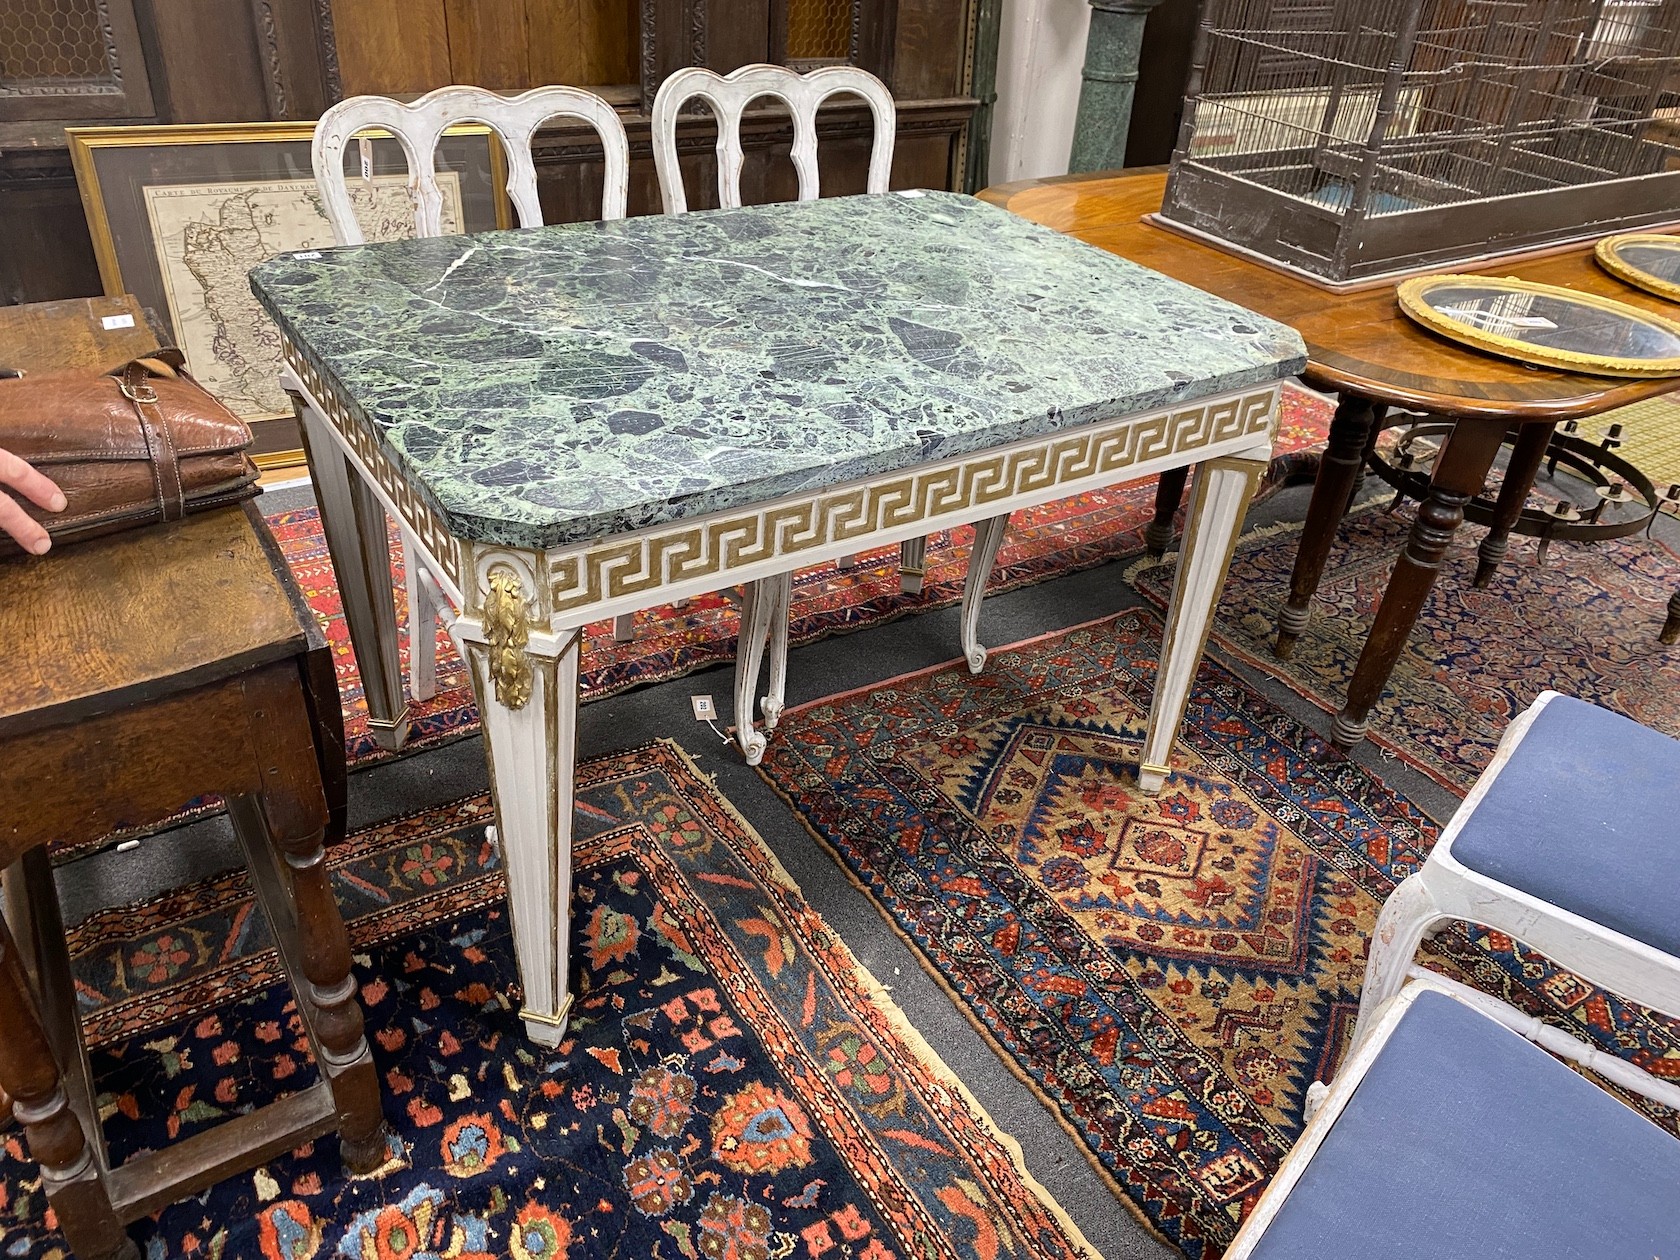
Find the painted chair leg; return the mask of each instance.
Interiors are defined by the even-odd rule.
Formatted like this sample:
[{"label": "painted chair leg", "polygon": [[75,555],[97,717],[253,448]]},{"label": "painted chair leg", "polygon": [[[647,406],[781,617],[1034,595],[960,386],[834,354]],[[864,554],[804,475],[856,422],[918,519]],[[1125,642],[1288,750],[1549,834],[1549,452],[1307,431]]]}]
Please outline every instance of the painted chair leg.
[{"label": "painted chair leg", "polygon": [[458,648],[468,661],[490,761],[500,848],[506,870],[511,922],[524,999],[520,1015],[533,1042],[550,1047],[561,1044],[572,1004],[569,966],[579,662],[581,627],[556,629],[532,619],[528,610],[536,583],[499,560],[478,576],[480,609],[457,619],[452,628]]},{"label": "painted chair leg", "polygon": [[785,606],[779,593],[779,584],[792,579],[790,575],[778,575],[748,583],[744,589],[737,649],[734,694],[734,712],[737,742],[748,765],[759,765],[768,744],[765,735],[754,727],[758,682],[768,641],[772,638],[777,611]]},{"label": "painted chair leg", "polygon": [[760,703],[765,733],[773,732],[784,709],[789,649],[792,573],[773,578],[776,606],[771,612],[770,635],[768,648],[769,676],[768,688]]},{"label": "painted chair leg", "polygon": [[901,593],[918,595],[922,592],[925,576],[927,538],[922,536],[901,542],[900,571]]},{"label": "painted chair leg", "polygon": [[409,694],[416,703],[424,703],[434,698],[436,693],[436,617],[430,593],[420,573],[420,562],[417,546],[405,528],[401,533],[401,545],[408,607],[407,630],[409,649]]},{"label": "painted chair leg", "polygon": [[1171,749],[1182,721],[1211,626],[1213,614],[1253,494],[1268,464],[1270,444],[1250,454],[1214,459],[1197,464],[1189,516],[1171,596],[1149,720],[1139,765],[1139,784],[1144,793],[1158,793],[1170,772]]},{"label": "painted chair leg", "polygon": [[987,649],[979,643],[978,626],[987,582],[997,554],[1007,533],[1009,514],[1003,514],[976,523],[974,544],[970,554],[961,609],[961,646],[971,674],[981,673],[987,658]]}]

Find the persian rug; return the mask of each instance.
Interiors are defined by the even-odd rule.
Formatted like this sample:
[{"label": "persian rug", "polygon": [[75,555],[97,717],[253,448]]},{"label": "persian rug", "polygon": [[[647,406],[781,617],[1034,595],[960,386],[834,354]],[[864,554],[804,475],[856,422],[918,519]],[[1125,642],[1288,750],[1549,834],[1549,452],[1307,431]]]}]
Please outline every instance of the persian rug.
[{"label": "persian rug", "polygon": [[[1142,1218],[1194,1260],[1219,1254],[1300,1132],[1305,1088],[1330,1077],[1349,1039],[1370,936],[1382,901],[1424,858],[1437,830],[1424,814],[1218,664],[1203,664],[1165,790],[1155,799],[1138,793],[1134,773],[1156,669],[1161,623],[1146,609],[994,652],[977,678],[959,661],[784,713],[761,770],[1018,1073],[1033,1087]],[[1443,932],[1432,945],[1434,965],[1656,1072],[1680,1078],[1680,1026],[1594,990],[1507,939],[1482,931]]]},{"label": "persian rug", "polygon": [[[1075,1229],[1020,1168],[1019,1155],[804,900],[758,838],[675,746],[663,743],[594,762],[581,769],[573,958],[579,994],[567,1040],[546,1052],[523,1037],[500,875],[484,837],[488,803],[475,799],[363,833],[333,856],[335,888],[355,915],[351,929],[370,1036],[396,1138],[389,1163],[372,1177],[347,1179],[329,1137],[133,1226],[147,1257],[262,1257],[266,1260],[540,1260],[651,1257],[721,1260],[1007,1257],[1066,1260],[1093,1255]],[[76,932],[77,970],[92,1017],[102,1111],[115,1158],[189,1134],[312,1078],[308,1045],[272,955],[253,931],[250,896],[232,881],[216,881],[90,920]],[[0,1135],[0,1227],[5,1256],[41,1260],[65,1254],[17,1132]]]},{"label": "persian rug", "polygon": [[[1465,527],[1454,541],[1417,625],[1371,718],[1370,738],[1461,796],[1487,765],[1507,724],[1547,687],[1597,703],[1669,734],[1680,735],[1680,649],[1658,643],[1668,600],[1680,586],[1680,556],[1644,536],[1591,544],[1554,542],[1544,566],[1536,566],[1537,540],[1513,536],[1507,558],[1486,590],[1472,586],[1481,529]],[[1302,527],[1295,524],[1257,531],[1240,541],[1214,623],[1215,644],[1277,679],[1330,713],[1339,710],[1398,553],[1410,528],[1411,514],[1365,507],[1344,520],[1314,604],[1313,618],[1287,663],[1272,655],[1277,611],[1285,599]],[[1170,596],[1175,558],[1162,564],[1141,560],[1127,572],[1134,587],[1162,609]]]},{"label": "persian rug", "polygon": [[[795,580],[791,613],[792,643],[799,645],[960,601],[973,530],[967,527],[931,536],[921,595],[900,593],[896,548],[863,553],[854,568],[843,571],[830,564],[802,572]],[[1017,515],[994,568],[989,589],[995,592],[1035,584],[1142,550],[1141,532],[1153,514],[1155,481],[1148,479],[1056,502]],[[580,686],[586,702],[732,660],[739,627],[738,606],[722,594],[708,594],[681,606],[667,605],[637,613],[637,639],[624,645],[613,640],[607,623],[589,627]],[[269,513],[267,519],[331,642],[344,704],[347,750],[354,765],[389,758],[368,736],[365,705],[333,572],[315,508]],[[438,633],[438,691],[433,700],[411,707],[413,733],[404,753],[420,750],[478,730],[467,674],[446,635]],[[1292,455],[1322,441],[1331,416],[1331,406],[1318,396],[1290,386],[1285,388],[1277,452]],[[393,530],[393,574],[401,624],[406,624],[406,592]],[[401,646],[406,677],[408,647]]]}]

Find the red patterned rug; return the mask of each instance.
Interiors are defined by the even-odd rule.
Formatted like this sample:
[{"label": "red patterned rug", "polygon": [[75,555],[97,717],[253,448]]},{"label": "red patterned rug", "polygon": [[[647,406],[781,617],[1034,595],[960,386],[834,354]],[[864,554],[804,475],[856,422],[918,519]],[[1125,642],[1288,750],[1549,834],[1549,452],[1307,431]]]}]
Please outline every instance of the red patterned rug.
[{"label": "red patterned rug", "polygon": [[[332,854],[334,889],[348,910],[368,1030],[398,1148],[374,1177],[347,1179],[330,1137],[190,1197],[131,1227],[145,1256],[255,1260],[644,1260],[967,1260],[1096,1260],[1076,1229],[1020,1167],[1019,1154],[802,897],[761,841],[674,745],[658,744],[580,766],[573,955],[579,995],[567,1040],[545,1052],[523,1036],[501,877],[483,833],[489,804],[481,797],[361,833]],[[101,1109],[114,1158],[163,1145],[312,1082],[311,1053],[241,878],[214,880],[95,918],[74,933],[78,987],[91,1011]],[[0,1253],[17,1260],[63,1260],[64,1247],[16,1131],[0,1137]]]},{"label": "red patterned rug", "polygon": [[[1002,591],[1038,583],[1142,550],[1141,531],[1153,512],[1154,480],[1150,479],[1051,503],[1018,515],[995,565],[989,590]],[[973,530],[963,528],[931,537],[923,594],[909,597],[900,593],[895,549],[863,553],[854,569],[842,571],[830,564],[806,571],[796,577],[792,608],[792,639],[796,645],[876,625],[910,613],[959,602]],[[615,642],[606,623],[590,627],[583,662],[582,690],[586,702],[734,659],[739,609],[722,594],[711,594],[679,607],[668,604],[637,614],[637,638],[627,645]],[[325,626],[334,652],[344,704],[347,750],[354,765],[388,758],[368,736],[365,702],[317,512],[312,508],[271,513],[267,518],[310,603]],[[418,751],[477,730],[477,718],[465,672],[446,635],[438,633],[438,691],[434,699],[411,710],[413,734],[404,752]],[[1286,385],[1277,453],[1294,454],[1324,440],[1331,408],[1319,397]],[[399,622],[407,618],[403,577],[393,548]]]},{"label": "red patterned rug", "polygon": [[[1596,544],[1554,542],[1544,566],[1536,565],[1537,541],[1519,536],[1487,589],[1472,586],[1481,531],[1469,526],[1456,538],[1387,689],[1371,716],[1370,738],[1461,796],[1488,763],[1506,726],[1547,687],[1591,701],[1680,737],[1680,647],[1658,643],[1668,600],[1680,586],[1680,557],[1658,542],[1639,536]],[[1344,521],[1314,605],[1313,617],[1287,663],[1271,654],[1278,610],[1285,598],[1302,528],[1297,523],[1258,531],[1241,540],[1216,615],[1212,641],[1330,712],[1339,710],[1390,573],[1411,524],[1411,515],[1367,507]],[[1165,563],[1141,561],[1127,573],[1135,588],[1162,609],[1170,595],[1175,565],[1170,555]]]},{"label": "red patterned rug", "polygon": [[[1332,1075],[1352,1027],[1370,937],[1383,899],[1421,863],[1438,832],[1427,816],[1223,668],[1204,662],[1172,760],[1174,775],[1156,798],[1138,793],[1134,774],[1158,659],[1160,621],[1137,608],[1120,617],[995,651],[978,677],[957,662],[807,705],[783,716],[761,770],[968,1013],[1145,1220],[1194,1260],[1219,1255],[1301,1131],[1305,1088]],[[1445,930],[1430,945],[1432,963],[1659,1075],[1680,1080],[1680,1024],[1607,996],[1495,932]],[[1645,1103],[1640,1108],[1672,1129],[1678,1117]]]}]

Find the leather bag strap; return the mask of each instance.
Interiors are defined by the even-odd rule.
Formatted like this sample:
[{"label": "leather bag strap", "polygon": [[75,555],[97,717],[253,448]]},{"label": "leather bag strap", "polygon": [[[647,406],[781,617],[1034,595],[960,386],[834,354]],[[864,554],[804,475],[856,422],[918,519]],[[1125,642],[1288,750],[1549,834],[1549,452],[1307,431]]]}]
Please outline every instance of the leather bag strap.
[{"label": "leather bag strap", "polygon": [[174,446],[170,428],[159,407],[159,396],[150,382],[150,373],[144,362],[136,360],[124,367],[119,382],[121,392],[133,404],[148,450],[158,501],[164,522],[180,519],[185,513],[185,502],[178,456]]}]

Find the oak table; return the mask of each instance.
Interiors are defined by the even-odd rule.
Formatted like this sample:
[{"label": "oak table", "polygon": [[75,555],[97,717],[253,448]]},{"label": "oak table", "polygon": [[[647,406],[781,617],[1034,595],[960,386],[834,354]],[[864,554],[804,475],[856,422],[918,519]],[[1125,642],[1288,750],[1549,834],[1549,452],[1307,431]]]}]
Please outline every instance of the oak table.
[{"label": "oak table", "polygon": [[[287,254],[253,271],[253,288],[279,324],[371,713],[390,732],[402,724],[383,508],[402,519],[455,610],[451,631],[468,664],[487,744],[529,1035],[555,1045],[566,1027],[575,731],[580,644],[585,623],[740,582],[750,583],[740,654],[748,702],[764,642],[785,619],[785,576],[792,570],[1161,469],[1198,464],[1192,540],[1172,606],[1139,777],[1147,789],[1159,788],[1245,506],[1271,449],[1280,382],[1304,362],[1298,336],[1279,325],[961,195],[909,192]],[[736,706],[744,750],[753,752],[749,704]]]},{"label": "oak table", "polygon": [[[1341,293],[1145,221],[1160,208],[1166,181],[1165,168],[1002,184],[980,194],[992,203],[1296,327],[1306,342],[1309,362],[1302,376],[1311,384],[1339,396],[1279,625],[1276,654],[1286,659],[1309,619],[1310,607],[1340,523],[1390,407],[1425,412],[1453,423],[1351,680],[1346,703],[1332,723],[1332,740],[1346,749],[1363,740],[1371,710],[1387,685],[1469,501],[1481,491],[1509,429],[1520,426],[1487,535],[1479,546],[1478,584],[1485,584],[1505,554],[1509,539],[1558,422],[1583,419],[1673,390],[1680,380],[1624,380],[1534,368],[1462,348],[1419,327],[1399,311],[1391,281]],[[1613,279],[1593,262],[1591,243],[1517,257],[1455,265],[1450,271],[1488,272],[1598,293],[1672,318],[1674,306]],[[1165,476],[1149,541],[1157,549],[1168,539],[1182,481]]]},{"label": "oak table", "polygon": [[[62,1232],[83,1260],[131,1260],[139,1255],[122,1224],[337,1128],[347,1164],[364,1172],[385,1160],[379,1084],[363,1031],[347,938],[326,877],[323,843],[343,830],[345,770],[338,693],[325,640],[259,514],[249,502],[0,564],[0,639],[8,645],[0,682],[0,799],[12,805],[0,819],[0,868],[6,868],[6,921],[0,921],[0,1084],[23,1125]],[[197,796],[223,793],[296,996],[322,1079],[313,1086],[114,1168],[108,1165],[47,847],[157,824]],[[157,347],[131,297],[65,302],[0,311],[0,363],[30,371],[112,364]]]}]

